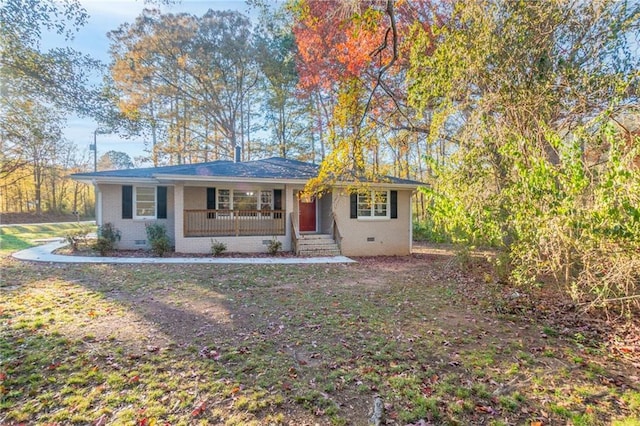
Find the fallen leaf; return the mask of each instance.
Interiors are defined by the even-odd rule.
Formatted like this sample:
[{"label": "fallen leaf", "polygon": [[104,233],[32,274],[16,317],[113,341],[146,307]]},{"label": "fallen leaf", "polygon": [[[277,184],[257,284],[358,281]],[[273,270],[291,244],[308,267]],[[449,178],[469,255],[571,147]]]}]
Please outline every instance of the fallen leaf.
[{"label": "fallen leaf", "polygon": [[297,371],[294,367],[290,367],[290,369],[288,371],[290,377],[295,378],[297,377]]},{"label": "fallen leaf", "polygon": [[191,416],[193,417],[197,417],[203,413],[206,409],[206,401],[203,401],[192,411]]},{"label": "fallen leaf", "polygon": [[493,408],[489,406],[482,405],[478,405],[475,407],[475,411],[477,412],[489,414],[495,414],[495,412]]}]

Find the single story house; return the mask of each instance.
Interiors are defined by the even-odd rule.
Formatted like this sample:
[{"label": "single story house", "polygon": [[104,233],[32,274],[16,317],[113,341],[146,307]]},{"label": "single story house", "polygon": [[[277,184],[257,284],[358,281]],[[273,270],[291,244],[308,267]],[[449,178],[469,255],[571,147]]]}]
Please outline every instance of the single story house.
[{"label": "single story house", "polygon": [[122,232],[118,247],[122,249],[147,248],[145,224],[158,223],[165,226],[177,253],[209,253],[214,241],[226,244],[228,252],[265,252],[274,238],[282,242],[282,250],[304,255],[342,254],[347,256],[410,255],[412,242],[412,222],[411,199],[421,182],[389,177],[382,183],[369,183],[353,194],[353,183],[337,184],[319,197],[301,197],[306,182],[318,174],[319,166],[290,159],[275,157],[252,161],[216,161],[207,163],[72,174],[71,178],[94,186],[96,190],[96,218],[99,225],[110,222]]}]

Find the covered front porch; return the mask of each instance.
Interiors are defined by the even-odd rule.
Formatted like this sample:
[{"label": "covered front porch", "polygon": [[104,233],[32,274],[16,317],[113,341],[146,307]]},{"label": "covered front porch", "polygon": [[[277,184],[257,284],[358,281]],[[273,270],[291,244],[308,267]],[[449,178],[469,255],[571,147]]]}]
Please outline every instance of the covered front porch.
[{"label": "covered front porch", "polygon": [[331,195],[315,199],[301,199],[299,195],[304,187],[300,185],[283,184],[245,183],[239,184],[215,182],[191,183],[175,184],[175,242],[176,252],[210,252],[212,241],[224,243],[227,247],[227,251],[240,252],[265,252],[270,242],[275,239],[281,242],[283,251],[298,251],[296,242],[306,235],[323,234],[332,236],[333,222],[331,210]]}]

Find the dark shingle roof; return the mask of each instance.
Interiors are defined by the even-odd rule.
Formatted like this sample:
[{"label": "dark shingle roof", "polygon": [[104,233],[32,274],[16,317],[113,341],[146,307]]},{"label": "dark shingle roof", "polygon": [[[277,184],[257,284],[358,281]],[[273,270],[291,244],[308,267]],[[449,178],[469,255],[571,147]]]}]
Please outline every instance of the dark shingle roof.
[{"label": "dark shingle roof", "polygon": [[[106,171],[72,174],[72,178],[80,179],[121,178],[141,179],[148,178],[160,178],[164,175],[172,176],[201,177],[207,176],[225,178],[231,178],[299,180],[308,180],[318,175],[319,165],[278,157],[273,157],[266,159],[244,162],[218,161],[194,164]],[[416,181],[391,177],[384,177],[382,181],[397,184],[423,185]]]},{"label": "dark shingle roof", "polygon": [[221,161],[183,165],[119,170],[102,171],[89,173],[74,174],[73,177],[92,178],[108,177],[129,178],[152,178],[161,175],[228,177],[278,179],[308,179],[317,175],[318,165],[276,157],[272,158],[245,162]]}]

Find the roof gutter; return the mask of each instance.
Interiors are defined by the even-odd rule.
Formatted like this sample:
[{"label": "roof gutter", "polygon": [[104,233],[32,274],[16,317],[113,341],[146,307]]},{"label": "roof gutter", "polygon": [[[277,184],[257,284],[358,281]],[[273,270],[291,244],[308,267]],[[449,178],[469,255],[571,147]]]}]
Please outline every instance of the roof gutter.
[{"label": "roof gutter", "polygon": [[165,180],[188,182],[208,182],[243,183],[271,183],[294,184],[300,184],[304,185],[310,179],[293,179],[271,178],[250,178],[240,177],[218,176],[190,176],[180,175],[158,174],[152,175],[159,181],[167,181]]},{"label": "roof gutter", "polygon": [[151,178],[118,177],[101,177],[84,175],[76,175],[74,176],[70,176],[72,180],[73,180],[87,184],[95,185],[96,184],[116,184],[139,183],[144,183],[155,184],[159,183],[157,179]]}]

